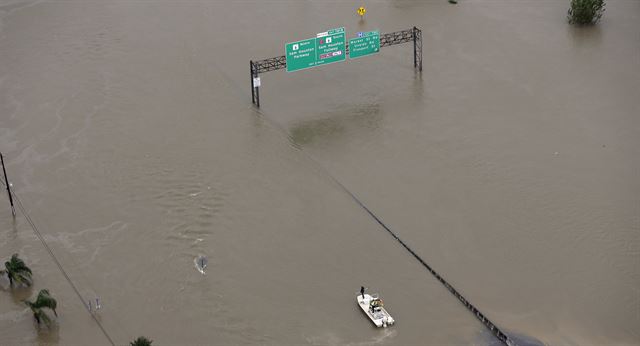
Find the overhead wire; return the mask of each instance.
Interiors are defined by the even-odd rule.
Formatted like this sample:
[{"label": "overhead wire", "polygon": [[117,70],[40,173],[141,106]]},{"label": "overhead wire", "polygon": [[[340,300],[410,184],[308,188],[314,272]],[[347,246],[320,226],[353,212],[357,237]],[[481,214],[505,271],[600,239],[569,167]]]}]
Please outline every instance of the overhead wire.
[{"label": "overhead wire", "polygon": [[[19,209],[46,250],[54,262],[84,306],[85,306],[85,300],[69,275],[42,235],[35,223],[26,211],[20,198],[10,186],[9,188],[10,192],[17,203],[16,204]],[[90,312],[91,317],[96,323],[104,335],[112,346],[116,345],[112,338],[102,324],[94,314]],[[6,186],[6,185],[2,180],[2,184]]]}]

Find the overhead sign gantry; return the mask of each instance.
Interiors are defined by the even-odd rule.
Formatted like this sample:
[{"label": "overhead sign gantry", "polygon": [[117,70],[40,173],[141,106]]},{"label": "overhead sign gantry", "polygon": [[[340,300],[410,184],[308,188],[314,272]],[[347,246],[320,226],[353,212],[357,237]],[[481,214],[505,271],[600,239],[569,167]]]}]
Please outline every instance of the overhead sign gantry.
[{"label": "overhead sign gantry", "polygon": [[405,30],[382,34],[377,31],[359,33],[358,37],[349,40],[349,44],[346,43],[344,28],[339,28],[320,33],[313,38],[285,44],[285,55],[256,61],[250,60],[250,75],[253,104],[260,108],[259,90],[261,82],[258,74],[286,68],[288,72],[296,71],[340,61],[345,61],[347,54],[352,59],[377,53],[383,47],[404,43],[413,42],[414,66],[418,71],[422,71],[422,31],[416,27]]}]

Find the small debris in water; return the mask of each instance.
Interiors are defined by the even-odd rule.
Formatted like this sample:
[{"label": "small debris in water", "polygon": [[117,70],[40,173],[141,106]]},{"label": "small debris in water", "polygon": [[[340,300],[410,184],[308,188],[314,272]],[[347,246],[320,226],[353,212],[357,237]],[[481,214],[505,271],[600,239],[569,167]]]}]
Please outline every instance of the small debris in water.
[{"label": "small debris in water", "polygon": [[457,4],[457,0],[449,0],[448,2],[452,4]]},{"label": "small debris in water", "polygon": [[91,313],[95,311],[96,312],[101,309],[101,306],[99,298],[96,297],[95,300],[95,310],[94,310],[91,299],[90,301],[89,299],[88,302],[87,307],[89,312]]},{"label": "small debris in water", "polygon": [[201,255],[195,258],[194,261],[196,268],[200,273],[204,275],[205,273],[205,269],[208,263],[206,256]]}]

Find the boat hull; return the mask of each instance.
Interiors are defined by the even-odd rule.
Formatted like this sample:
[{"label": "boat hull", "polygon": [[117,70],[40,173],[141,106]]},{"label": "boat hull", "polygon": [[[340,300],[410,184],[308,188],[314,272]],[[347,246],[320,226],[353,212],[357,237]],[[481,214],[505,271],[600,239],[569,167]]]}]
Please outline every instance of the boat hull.
[{"label": "boat hull", "polygon": [[359,294],[356,298],[358,304],[362,310],[369,318],[374,324],[378,328],[382,327],[386,327],[394,324],[396,322],[394,320],[386,310],[384,307],[380,307],[375,311],[371,311],[370,306],[371,303],[375,298],[368,294]]}]

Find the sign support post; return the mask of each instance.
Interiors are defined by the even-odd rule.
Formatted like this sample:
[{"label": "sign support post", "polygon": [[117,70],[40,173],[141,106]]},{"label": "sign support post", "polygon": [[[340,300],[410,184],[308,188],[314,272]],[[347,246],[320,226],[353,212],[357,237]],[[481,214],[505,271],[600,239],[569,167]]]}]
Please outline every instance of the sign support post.
[{"label": "sign support post", "polygon": [[255,104],[258,108],[260,107],[259,90],[260,84],[259,82],[258,69],[255,63],[251,60],[250,63],[250,75],[251,83],[252,103]]},{"label": "sign support post", "polygon": [[422,31],[414,26],[412,30],[413,37],[414,51],[414,68],[418,68],[419,71],[422,71]]},{"label": "sign support post", "polygon": [[[257,86],[255,87],[256,97],[256,105],[259,109],[260,105],[259,90],[259,86]],[[257,72],[256,75],[257,77]]]},{"label": "sign support post", "polygon": [[255,104],[255,94],[253,78],[254,78],[254,65],[252,60],[250,60],[250,73],[251,87],[252,99],[252,103]]}]

